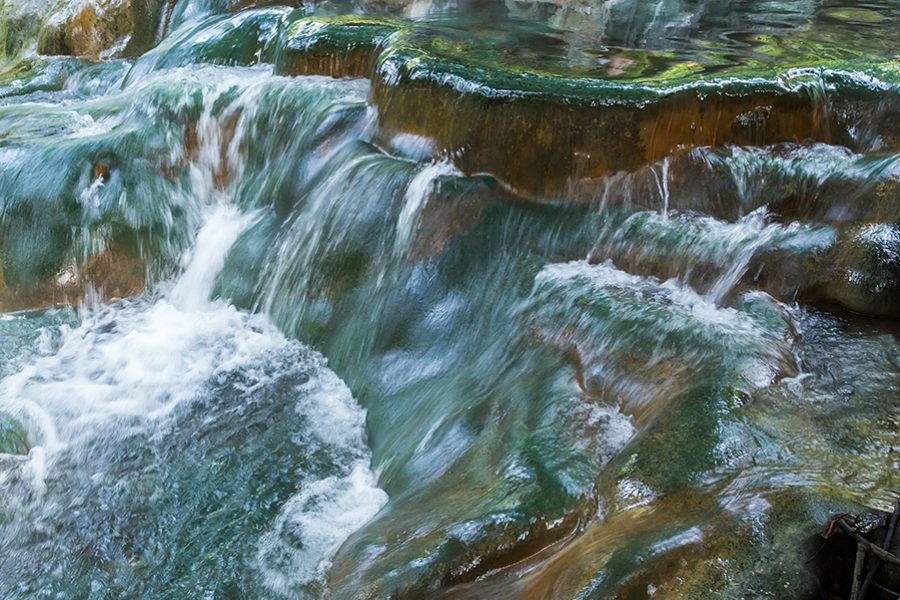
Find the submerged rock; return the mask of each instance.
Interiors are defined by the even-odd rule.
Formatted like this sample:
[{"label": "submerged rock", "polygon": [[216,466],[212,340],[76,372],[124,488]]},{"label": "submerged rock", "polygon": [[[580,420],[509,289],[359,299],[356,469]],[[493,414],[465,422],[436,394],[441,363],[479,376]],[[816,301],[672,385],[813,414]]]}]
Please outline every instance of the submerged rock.
[{"label": "submerged rock", "polygon": [[275,62],[278,38],[292,11],[285,8],[270,8],[245,11],[216,18],[208,22],[186,26],[172,33],[157,47],[143,55],[137,62],[128,79],[135,81],[155,70],[200,64],[235,65],[252,65],[262,61]]},{"label": "submerged rock", "polygon": [[67,265],[57,273],[33,283],[25,283],[10,287],[4,276],[3,265],[0,261],[0,312],[16,311],[99,300],[103,301],[134,296],[144,289],[146,273],[144,263],[137,257],[119,247],[111,247],[92,256],[82,265]]},{"label": "submerged rock", "polygon": [[[726,507],[717,517],[700,526],[674,525],[675,534],[652,545],[630,574],[615,591],[615,598],[638,598],[650,593],[659,597],[678,599],[725,599],[755,593],[763,597],[783,597],[798,598],[817,597],[822,587],[817,575],[809,560],[821,545],[814,524],[827,510],[847,507],[801,491],[789,490],[741,500],[749,505],[740,509],[748,511],[739,517],[734,507]],[[672,517],[660,515],[663,520]]]},{"label": "submerged rock", "polygon": [[[605,595],[732,598],[749,589],[768,595],[803,596],[816,587],[805,558],[806,525],[837,509],[827,501],[782,490],[817,485],[809,460],[789,471],[768,427],[744,425],[754,391],[809,382],[809,361],[798,357],[794,310],[757,291],[776,287],[786,302],[802,287],[823,286],[832,270],[874,264],[867,291],[891,283],[882,237],[853,224],[892,222],[893,212],[869,207],[867,191],[842,204],[866,175],[836,183],[822,172],[847,170],[863,160],[844,148],[795,143],[743,153],[735,146],[811,136],[871,152],[852,126],[862,107],[891,106],[896,93],[890,69],[867,61],[817,63],[808,70],[727,70],[706,80],[690,62],[657,73],[647,67],[653,53],[623,52],[604,74],[531,69],[471,56],[465,41],[413,25],[355,17],[297,20],[294,12],[272,9],[216,17],[181,28],[137,62],[123,86],[136,94],[101,98],[71,124],[49,109],[30,124],[12,123],[8,138],[26,148],[22,131],[34,126],[32,169],[10,170],[6,180],[22,197],[4,208],[0,245],[7,278],[0,276],[0,310],[76,301],[96,291],[105,298],[138,294],[148,269],[173,270],[200,209],[219,197],[261,215],[234,246],[214,296],[261,309],[293,336],[316,341],[367,407],[372,456],[390,504],[344,544],[328,574],[336,597],[434,597],[464,589],[475,597],[594,597]],[[296,410],[284,402],[319,372],[286,372],[260,393],[259,380],[281,362],[267,354],[204,385],[200,401],[173,423],[175,433],[210,426],[180,440],[143,429],[105,455],[87,451],[92,473],[136,475],[134,490],[91,478],[84,490],[111,490],[120,510],[90,513],[137,516],[128,531],[153,533],[160,519],[135,504],[148,497],[191,534],[175,538],[203,540],[202,577],[237,594],[243,584],[220,576],[246,567],[245,531],[256,533],[301,482],[307,454],[288,460],[244,445],[248,419],[209,419],[211,409],[257,410],[258,439],[279,444]],[[183,496],[145,495],[146,472],[121,459],[119,446],[152,453],[184,489],[211,490],[195,500],[209,512],[183,511]],[[264,560],[280,578],[309,565],[301,525],[285,517],[269,535]],[[149,552],[134,561],[127,547],[115,564],[139,564],[126,584],[169,590],[197,560],[190,552],[168,565]],[[251,64],[274,61],[277,74],[369,77],[382,129],[371,144],[365,83],[270,78],[268,69],[182,68],[193,63]],[[599,180],[605,188],[579,207],[505,201],[517,190],[526,199],[572,194],[574,183]],[[260,500],[262,511],[248,511],[240,491],[258,492],[274,473],[270,463],[285,467],[283,489]],[[187,353],[213,367],[241,335],[218,336]],[[299,93],[304,86],[347,85],[354,93],[316,100]],[[91,333],[104,345],[128,313],[110,313]],[[85,372],[120,382],[118,366],[86,364]],[[824,395],[808,392],[793,413],[812,414]],[[180,75],[222,84],[176,91]],[[95,31],[83,47],[100,56],[110,41]],[[211,458],[208,474],[186,459],[185,447]],[[880,142],[892,148],[891,125],[873,122]],[[76,542],[93,541],[97,530],[80,528]],[[138,88],[144,76],[160,69],[156,85]],[[43,565],[20,552],[23,572]],[[287,365],[303,364],[300,351],[282,357]],[[37,374],[32,389],[40,400],[45,376]],[[167,540],[153,535],[148,547],[168,547]],[[601,246],[602,228],[617,229]],[[214,537],[225,521],[230,538]],[[258,519],[245,527],[233,515]],[[162,331],[151,321],[148,341]]]}]

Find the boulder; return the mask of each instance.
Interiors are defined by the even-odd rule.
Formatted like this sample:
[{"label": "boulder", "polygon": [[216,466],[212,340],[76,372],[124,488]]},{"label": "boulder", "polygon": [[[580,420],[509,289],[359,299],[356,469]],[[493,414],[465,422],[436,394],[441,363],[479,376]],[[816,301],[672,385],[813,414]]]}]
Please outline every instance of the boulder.
[{"label": "boulder", "polygon": [[827,286],[828,295],[849,309],[867,315],[900,318],[900,226],[896,223],[870,223],[849,229],[838,241],[830,257],[834,275]]}]

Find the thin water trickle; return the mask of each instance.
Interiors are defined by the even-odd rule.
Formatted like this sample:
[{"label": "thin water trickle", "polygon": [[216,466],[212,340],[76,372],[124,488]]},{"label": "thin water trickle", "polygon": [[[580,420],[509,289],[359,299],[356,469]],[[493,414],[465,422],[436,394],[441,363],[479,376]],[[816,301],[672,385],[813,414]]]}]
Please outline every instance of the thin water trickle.
[{"label": "thin water trickle", "polygon": [[197,234],[193,248],[184,256],[182,272],[172,289],[166,295],[166,299],[180,309],[186,311],[200,309],[207,304],[214,288],[215,279],[222,270],[228,252],[242,232],[251,224],[256,215],[251,214],[241,214],[237,208],[224,205],[209,208],[209,213]]}]

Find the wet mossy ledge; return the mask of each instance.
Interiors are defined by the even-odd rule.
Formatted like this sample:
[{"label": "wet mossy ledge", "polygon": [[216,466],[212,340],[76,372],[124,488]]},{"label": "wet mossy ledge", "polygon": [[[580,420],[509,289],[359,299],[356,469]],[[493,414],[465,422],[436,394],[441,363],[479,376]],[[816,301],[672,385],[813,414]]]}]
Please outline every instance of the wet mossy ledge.
[{"label": "wet mossy ledge", "polygon": [[491,172],[519,193],[534,197],[554,197],[566,192],[574,181],[638,168],[665,156],[677,148],[729,144],[757,146],[781,142],[811,140],[842,145],[859,151],[900,149],[900,59],[873,57],[834,61],[811,57],[806,64],[733,66],[708,73],[697,63],[677,63],[660,73],[604,78],[534,70],[479,60],[468,55],[464,44],[449,42],[436,33],[394,21],[355,17],[299,18],[285,28],[274,52],[277,73],[287,75],[325,75],[335,77],[368,77],[372,80],[371,103],[379,108],[379,141],[387,146],[397,134],[413,134],[434,140],[439,151],[450,153],[465,172]]},{"label": "wet mossy ledge", "polygon": [[[309,17],[303,9],[270,6],[221,15],[202,28],[172,32],[138,62],[138,71],[197,63],[236,64],[273,63],[276,74],[366,78],[372,81],[370,101],[379,110],[375,143],[391,150],[398,136],[420,136],[431,153],[452,155],[455,164],[468,174],[491,173],[520,195],[536,199],[570,198],[586,182],[624,171],[634,171],[670,155],[677,148],[725,145],[762,146],[784,142],[814,141],[844,146],[858,152],[894,152],[900,149],[900,56],[869,56],[854,52],[822,52],[823,59],[803,40],[784,49],[785,41],[773,39],[755,52],[767,58],[739,65],[720,61],[710,65],[675,59],[668,52],[625,50],[619,67],[603,76],[562,65],[538,69],[495,52],[484,52],[484,40],[465,38],[451,28],[433,24],[361,16]],[[137,54],[153,35],[136,17],[130,2],[122,2],[123,18],[93,19],[87,29],[59,17],[56,29],[44,27],[38,49],[41,54],[67,54],[91,58]],[[156,2],[146,21],[154,31],[167,28],[168,18]],[[69,31],[90,33],[89,42],[76,43]]]}]

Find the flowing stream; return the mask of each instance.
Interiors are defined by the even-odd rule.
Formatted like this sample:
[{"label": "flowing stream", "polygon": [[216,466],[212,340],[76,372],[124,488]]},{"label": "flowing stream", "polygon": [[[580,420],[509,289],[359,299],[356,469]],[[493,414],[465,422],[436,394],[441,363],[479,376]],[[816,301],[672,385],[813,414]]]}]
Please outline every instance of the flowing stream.
[{"label": "flowing stream", "polygon": [[[900,264],[900,154],[861,120],[852,142],[802,140],[680,148],[641,167],[587,180],[551,198],[528,196],[493,173],[471,170],[425,135],[382,131],[368,78],[280,75],[261,52],[294,13],[289,7],[250,8],[177,0],[154,48],[133,58],[45,58],[28,73],[0,80],[0,437],[0,598],[436,598],[815,597],[818,582],[809,547],[832,513],[890,507],[900,481],[900,349],[896,291]],[[621,2],[500,3],[475,23],[439,3],[405,3],[404,18],[431,17],[430,27],[477,31],[506,60],[564,61],[577,67],[600,44],[589,69],[617,65],[614,48],[666,49],[666,60],[694,62],[707,45],[727,46],[724,61],[757,59],[750,37],[835,21],[820,37],[836,40],[850,25],[822,13],[847,8],[836,3],[772,2],[757,10],[735,3],[730,21],[707,3]],[[900,24],[896,8],[864,9]],[[512,40],[494,32],[496,13]]]}]

